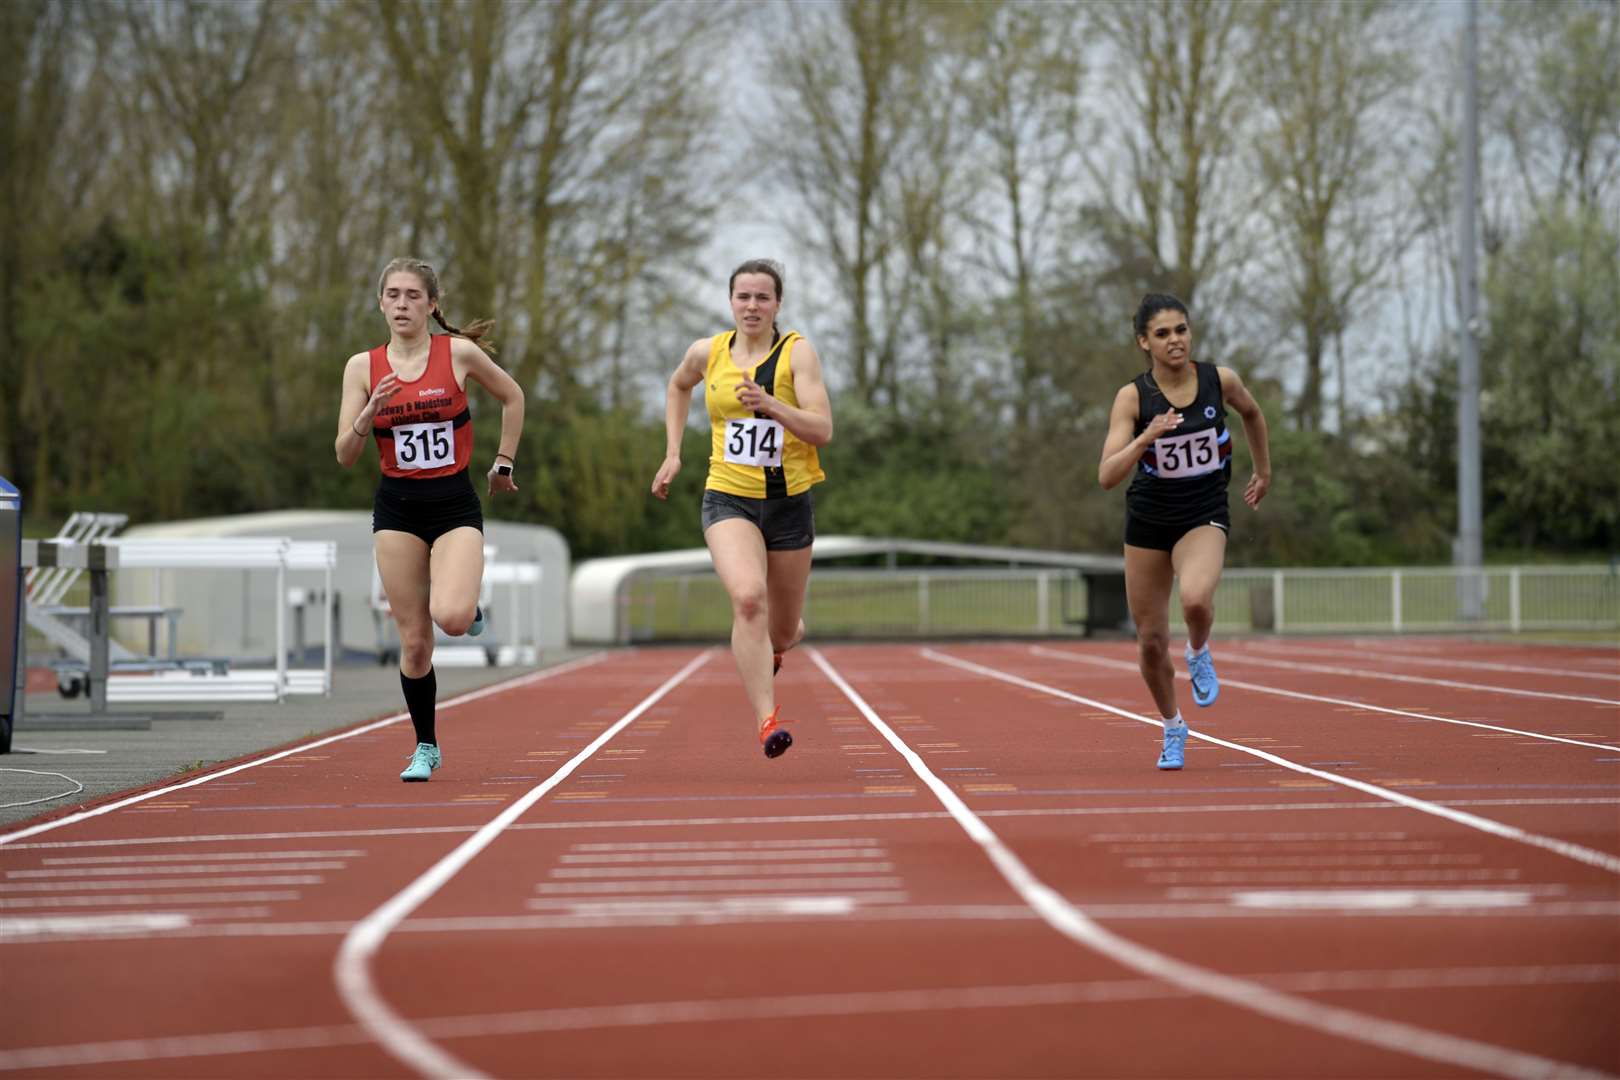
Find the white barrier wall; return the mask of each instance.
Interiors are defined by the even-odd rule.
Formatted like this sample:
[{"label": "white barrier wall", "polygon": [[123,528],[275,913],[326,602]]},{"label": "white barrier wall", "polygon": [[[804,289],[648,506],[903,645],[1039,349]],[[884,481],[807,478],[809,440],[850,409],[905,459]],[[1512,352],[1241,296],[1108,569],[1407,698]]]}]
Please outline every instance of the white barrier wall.
[{"label": "white barrier wall", "polygon": [[[241,571],[188,570],[184,571],[132,570],[113,575],[114,605],[160,605],[182,609],[175,650],[182,656],[216,656],[235,660],[264,659],[274,651],[275,583],[273,575]],[[277,536],[337,543],[336,593],[338,603],[341,647],[371,651],[378,647],[378,632],[370,601],[374,563],[370,511],[297,510],[221,517],[131,527],[119,535],[128,539]],[[549,649],[567,646],[567,591],[570,574],[569,550],[560,533],[545,526],[485,519],[485,537],[500,562],[538,562],[544,570],[522,600],[522,627],[503,626],[501,618],[511,616],[511,592],[501,584],[494,587],[491,645],[514,638]],[[325,643],[320,604],[310,603],[304,613],[305,644],[312,649]],[[145,624],[130,622],[113,627],[122,643],[141,654],[148,650]],[[287,586],[314,594],[323,587],[321,575],[290,572]],[[168,648],[166,627],[160,627],[158,650],[164,656]]]}]

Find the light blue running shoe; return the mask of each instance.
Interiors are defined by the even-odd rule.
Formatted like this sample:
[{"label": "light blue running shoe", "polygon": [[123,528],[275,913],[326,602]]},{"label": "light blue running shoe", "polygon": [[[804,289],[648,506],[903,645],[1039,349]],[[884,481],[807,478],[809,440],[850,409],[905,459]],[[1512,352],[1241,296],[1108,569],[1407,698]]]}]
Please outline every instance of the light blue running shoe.
[{"label": "light blue running shoe", "polygon": [[412,782],[420,782],[429,780],[431,773],[441,766],[442,760],[438,746],[420,742],[410,758],[408,766],[400,775],[401,781]]},{"label": "light blue running shoe", "polygon": [[480,635],[484,632],[485,626],[485,618],[480,605],[475,611],[475,618],[469,626],[465,635],[475,637]]},{"label": "light blue running shoe", "polygon": [[1188,670],[1191,681],[1195,703],[1201,707],[1206,707],[1214,703],[1218,696],[1220,688],[1209,649],[1207,646],[1198,654],[1187,653]]},{"label": "light blue running shoe", "polygon": [[1189,729],[1184,724],[1178,728],[1165,727],[1162,751],[1157,764],[1159,770],[1181,770],[1184,764],[1184,751]]}]

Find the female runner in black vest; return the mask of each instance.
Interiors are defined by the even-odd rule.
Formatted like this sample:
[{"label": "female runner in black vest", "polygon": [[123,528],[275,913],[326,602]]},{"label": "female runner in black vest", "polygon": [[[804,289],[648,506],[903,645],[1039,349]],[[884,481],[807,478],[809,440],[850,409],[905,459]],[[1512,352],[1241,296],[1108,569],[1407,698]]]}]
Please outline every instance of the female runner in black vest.
[{"label": "female runner in black vest", "polygon": [[1137,628],[1141,672],[1165,722],[1159,769],[1182,769],[1187,729],[1176,700],[1174,670],[1169,652],[1169,597],[1177,578],[1188,637],[1186,654],[1195,703],[1208,707],[1220,692],[1208,646],[1213,620],[1213,598],[1223,567],[1230,517],[1227,503],[1231,442],[1225,421],[1227,405],[1241,416],[1255,470],[1244,490],[1244,502],[1253,509],[1268,492],[1271,476],[1267,428],[1261,409],[1233,369],[1192,361],[1190,325],[1185,305],[1169,294],[1149,294],[1142,300],[1133,324],[1150,369],[1117,392],[1098,473],[1102,487],[1110,490],[1129,475],[1124,551],[1128,603]]}]

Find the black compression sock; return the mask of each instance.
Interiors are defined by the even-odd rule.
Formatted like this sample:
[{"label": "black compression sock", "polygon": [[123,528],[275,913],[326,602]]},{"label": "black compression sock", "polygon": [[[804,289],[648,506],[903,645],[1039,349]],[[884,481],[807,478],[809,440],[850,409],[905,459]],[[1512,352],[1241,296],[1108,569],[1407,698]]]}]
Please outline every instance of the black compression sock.
[{"label": "black compression sock", "polygon": [[430,668],[422,677],[411,678],[401,672],[400,679],[404,696],[415,730],[417,742],[436,745],[435,720],[436,690],[436,678],[434,669]]}]

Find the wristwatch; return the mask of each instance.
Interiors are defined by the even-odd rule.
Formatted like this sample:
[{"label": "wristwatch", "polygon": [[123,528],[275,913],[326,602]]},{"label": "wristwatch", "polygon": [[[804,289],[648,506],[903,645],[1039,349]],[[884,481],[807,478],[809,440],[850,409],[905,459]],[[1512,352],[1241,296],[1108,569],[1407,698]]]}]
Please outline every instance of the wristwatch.
[{"label": "wristwatch", "polygon": [[512,474],[512,465],[507,463],[499,462],[495,463],[494,470],[498,475],[509,476]]}]

